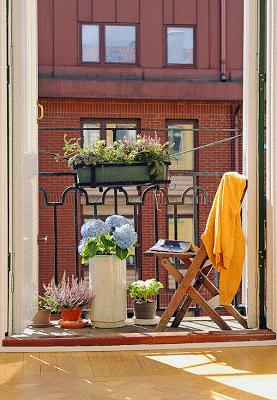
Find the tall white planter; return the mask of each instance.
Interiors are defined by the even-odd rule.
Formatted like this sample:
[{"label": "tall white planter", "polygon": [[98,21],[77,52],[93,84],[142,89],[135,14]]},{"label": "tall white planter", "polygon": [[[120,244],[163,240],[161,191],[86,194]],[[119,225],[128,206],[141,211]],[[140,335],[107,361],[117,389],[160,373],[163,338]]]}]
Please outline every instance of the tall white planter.
[{"label": "tall white planter", "polygon": [[127,312],[127,297],[126,274],[126,260],[120,260],[114,255],[94,256],[94,258],[89,262],[89,276],[90,284],[94,291],[95,295],[91,307],[90,316],[93,326],[100,328],[115,328],[124,326],[126,324]]}]

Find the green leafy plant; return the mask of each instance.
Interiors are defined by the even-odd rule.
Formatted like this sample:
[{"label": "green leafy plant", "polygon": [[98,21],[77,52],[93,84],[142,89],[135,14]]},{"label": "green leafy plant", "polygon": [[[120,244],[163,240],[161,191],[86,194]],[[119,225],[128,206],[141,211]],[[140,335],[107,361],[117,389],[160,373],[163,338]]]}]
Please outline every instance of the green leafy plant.
[{"label": "green leafy plant", "polygon": [[146,303],[151,301],[151,297],[156,296],[159,292],[164,286],[163,284],[155,279],[149,279],[145,281],[141,280],[136,281],[129,284],[128,288],[131,298],[140,303]]},{"label": "green leafy plant", "polygon": [[88,166],[94,166],[98,164],[109,163],[130,163],[128,164],[139,162],[148,164],[150,167],[150,175],[154,178],[159,176],[162,174],[165,163],[170,163],[170,157],[169,150],[170,146],[168,142],[161,144],[158,137],[153,137],[139,136],[135,139],[127,139],[114,142],[112,146],[106,146],[105,140],[98,140],[84,147],[80,146],[80,139],[76,139],[72,138],[68,140],[66,135],[64,139],[63,155],[55,157],[58,160],[68,160],[68,164],[71,169]]},{"label": "green leafy plant", "polygon": [[54,313],[58,313],[58,311],[59,311],[57,306],[53,300],[53,298],[48,294],[50,293],[45,292],[43,296],[39,296],[39,300],[38,304],[40,309],[47,309]]}]

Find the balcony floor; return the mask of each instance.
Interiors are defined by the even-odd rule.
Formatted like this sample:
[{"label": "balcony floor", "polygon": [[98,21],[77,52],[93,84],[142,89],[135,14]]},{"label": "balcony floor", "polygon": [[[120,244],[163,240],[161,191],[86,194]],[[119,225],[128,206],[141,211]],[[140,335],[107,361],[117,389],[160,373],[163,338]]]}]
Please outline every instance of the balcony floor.
[{"label": "balcony floor", "polygon": [[223,331],[208,317],[185,317],[178,328],[167,327],[164,332],[154,332],[155,326],[143,326],[135,325],[130,318],[124,328],[104,329],[95,328],[90,326],[82,329],[63,329],[59,327],[58,321],[53,321],[52,327],[42,328],[35,328],[29,325],[21,335],[15,335],[6,338],[3,342],[4,346],[34,347],[35,346],[100,346],[123,345],[154,344],[172,344],[214,342],[220,342],[260,340],[275,340],[277,335],[269,330],[243,329],[241,325],[231,317],[223,317],[232,330],[228,331]]}]

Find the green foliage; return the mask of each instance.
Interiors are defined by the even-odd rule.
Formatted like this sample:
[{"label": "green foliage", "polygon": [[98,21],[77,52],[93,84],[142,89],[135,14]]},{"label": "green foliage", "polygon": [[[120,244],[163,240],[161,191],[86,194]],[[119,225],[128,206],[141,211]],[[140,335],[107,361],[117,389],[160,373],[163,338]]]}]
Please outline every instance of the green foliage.
[{"label": "green foliage", "polygon": [[[92,258],[97,255],[105,255],[114,254],[121,260],[125,260],[128,256],[128,249],[121,249],[115,242],[111,237],[110,233],[102,237],[97,237],[93,239],[89,239],[87,243],[83,248],[82,253],[82,263],[87,263]],[[112,230],[111,233],[112,235]]]},{"label": "green foliage", "polygon": [[40,310],[41,309],[49,309],[52,311],[50,312],[56,313],[58,312],[58,308],[57,306],[50,295],[47,293],[45,293],[44,296],[39,296],[39,302],[38,302]]},{"label": "green foliage", "polygon": [[149,297],[154,296],[156,296],[159,292],[159,290],[163,288],[163,284],[155,279],[149,279],[145,281],[139,280],[129,284],[128,288],[131,298],[133,298],[139,302],[143,302],[147,303],[149,299]]},{"label": "green foliage", "polygon": [[127,139],[116,142],[111,146],[106,146],[105,140],[98,140],[84,147],[81,147],[79,139],[72,138],[68,140],[66,135],[64,139],[63,155],[58,157],[57,160],[63,159],[68,159],[68,164],[71,169],[84,166],[93,166],[97,164],[108,163],[127,163],[142,162],[148,164],[150,167],[150,174],[153,178],[158,177],[163,175],[164,163],[170,161],[169,148],[170,148],[169,143],[161,144],[158,138],[146,137],[137,136],[137,139]]}]

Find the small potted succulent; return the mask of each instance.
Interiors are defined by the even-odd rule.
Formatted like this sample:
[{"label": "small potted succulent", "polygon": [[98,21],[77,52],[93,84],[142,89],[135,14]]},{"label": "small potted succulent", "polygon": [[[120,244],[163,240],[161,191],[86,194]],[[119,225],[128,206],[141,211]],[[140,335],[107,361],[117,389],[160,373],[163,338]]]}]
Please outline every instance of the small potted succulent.
[{"label": "small potted succulent", "polygon": [[78,250],[82,258],[83,263],[89,262],[89,275],[90,283],[94,290],[95,298],[92,305],[90,318],[94,326],[101,328],[112,328],[121,327],[126,324],[127,312],[127,295],[126,272],[126,259],[129,253],[129,249],[137,245],[137,234],[130,221],[124,217],[119,215],[113,215],[107,218],[105,222],[99,219],[94,219],[89,221],[82,226],[81,231],[82,238],[79,245]]},{"label": "small potted succulent", "polygon": [[32,321],[32,325],[36,327],[46,327],[51,325],[51,312],[56,313],[58,310],[56,306],[53,302],[51,297],[46,293],[42,296],[39,296],[39,303],[38,301],[39,308],[35,315],[34,316]]},{"label": "small potted succulent", "polygon": [[134,314],[136,319],[147,320],[154,319],[156,311],[157,306],[157,302],[155,297],[163,287],[163,284],[155,279],[149,279],[145,281],[139,280],[131,283],[128,288],[131,298],[133,298]]},{"label": "small potted succulent", "polygon": [[45,296],[52,301],[51,302],[61,313],[62,318],[59,322],[61,327],[79,328],[85,326],[81,319],[81,313],[84,306],[89,306],[94,296],[94,293],[87,283],[82,280],[78,281],[77,277],[66,278],[66,274],[64,273],[60,284],[56,285],[54,279],[46,286],[44,284]]},{"label": "small potted succulent", "polygon": [[161,144],[158,137],[153,137],[139,136],[135,139],[128,139],[116,141],[110,146],[106,146],[105,140],[98,140],[84,147],[80,146],[80,139],[73,139],[67,140],[65,135],[64,142],[63,155],[58,156],[57,159],[66,159],[70,168],[77,171],[78,183],[81,186],[99,187],[113,185],[136,185],[154,183],[161,183],[168,182],[168,165],[170,164],[169,145],[168,143]]}]

